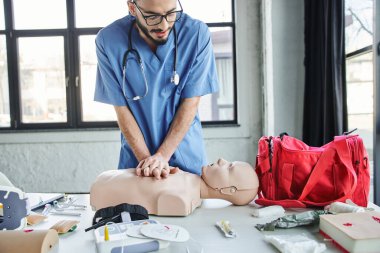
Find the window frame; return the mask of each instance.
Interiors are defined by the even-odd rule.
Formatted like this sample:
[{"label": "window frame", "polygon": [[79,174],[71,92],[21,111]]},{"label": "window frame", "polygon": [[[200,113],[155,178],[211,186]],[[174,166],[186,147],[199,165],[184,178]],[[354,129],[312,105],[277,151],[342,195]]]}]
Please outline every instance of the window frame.
[{"label": "window frame", "polygon": [[[75,27],[75,0],[66,0],[67,20],[67,28],[51,29],[16,30],[14,27],[14,19],[13,4],[12,0],[4,0],[4,8],[5,30],[0,30],[0,35],[6,35],[8,74],[10,118],[10,127],[0,127],[0,132],[10,130],[18,131],[23,130],[54,130],[97,129],[101,128],[110,129],[118,128],[117,121],[82,121],[82,106],[80,66],[80,51],[79,38],[83,35],[96,35],[102,27]],[[21,123],[21,93],[19,85],[19,64],[17,39],[25,37],[41,37],[62,36],[64,41],[64,62],[66,81],[66,94],[67,122],[47,123]],[[206,23],[209,28],[220,28],[224,27],[231,28],[232,36],[232,51],[233,91],[233,120],[202,121],[202,125],[208,127],[225,127],[238,126],[237,84],[236,51],[236,29],[235,0],[230,0],[231,4],[232,18],[231,22],[222,22]]]},{"label": "window frame", "polygon": [[[360,48],[348,53],[346,53],[345,58],[346,64],[347,66],[347,61],[352,59],[363,55],[368,53],[372,53],[373,57],[373,63],[375,63],[376,54],[374,50],[374,44],[375,38],[373,35],[373,43]],[[375,165],[375,168],[372,168],[371,178],[370,181],[373,181],[373,189],[371,183],[370,187],[370,191],[373,191],[373,195],[375,204],[379,204],[379,193],[377,189],[376,178],[377,178],[376,173],[377,169],[376,168],[376,152],[378,148],[375,140],[373,143],[373,161]],[[373,119],[373,139],[376,140],[376,130],[377,132],[376,123],[376,116],[377,112],[376,108],[376,104],[378,104],[378,98],[376,95],[377,90],[376,89],[376,77],[374,74],[373,85],[373,92],[374,97],[373,104],[374,102]],[[374,33],[376,29],[376,23],[374,18]],[[373,8],[376,8],[375,0],[373,2]],[[373,69],[374,73],[376,72],[375,64]],[[349,115],[348,110],[347,112],[347,118]],[[346,97],[346,102],[348,105],[348,101]],[[348,88],[346,87],[346,93]],[[371,195],[368,196],[371,197]]]},{"label": "window frame", "polygon": [[380,24],[380,5],[379,1],[375,1],[374,4],[374,40],[373,46],[374,70],[374,98],[375,96],[374,104],[375,102],[374,111],[374,158],[373,180],[374,192],[374,202],[376,205],[380,205],[380,151],[380,89]]},{"label": "window frame", "polygon": [[[345,60],[347,64],[347,61],[365,54],[373,52],[373,45],[370,44],[355,50],[348,53],[346,51]],[[347,118],[349,115],[348,110],[347,112]],[[348,101],[345,102],[348,103]],[[347,67],[346,68],[347,70]]]}]

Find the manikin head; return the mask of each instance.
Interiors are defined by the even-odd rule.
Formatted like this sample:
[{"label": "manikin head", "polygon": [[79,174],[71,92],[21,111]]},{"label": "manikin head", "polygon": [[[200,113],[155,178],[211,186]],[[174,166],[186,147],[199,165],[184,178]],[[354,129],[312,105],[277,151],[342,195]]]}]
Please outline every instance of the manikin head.
[{"label": "manikin head", "polygon": [[128,5],[130,14],[136,18],[136,24],[140,34],[143,38],[148,44],[159,45],[165,44],[172,29],[174,24],[181,16],[182,12],[182,8],[179,1],[177,6],[177,0],[129,0]]},{"label": "manikin head", "polygon": [[203,192],[201,188],[201,198],[221,198],[229,201],[236,205],[244,205],[249,203],[256,197],[259,184],[258,178],[252,166],[245,162],[236,161],[234,162],[230,162],[220,158],[216,162],[202,168],[202,179],[208,187],[207,192]]}]

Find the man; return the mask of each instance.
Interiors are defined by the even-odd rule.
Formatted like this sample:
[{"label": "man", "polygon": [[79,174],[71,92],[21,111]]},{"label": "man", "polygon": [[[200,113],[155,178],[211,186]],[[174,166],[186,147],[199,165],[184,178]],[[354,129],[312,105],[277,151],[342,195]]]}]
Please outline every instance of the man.
[{"label": "man", "polygon": [[121,138],[122,145],[119,162],[119,168],[136,168],[136,175],[153,176],[158,179],[169,175],[171,167],[178,167],[186,171],[200,175],[202,166],[207,164],[201,125],[197,110],[201,96],[218,91],[218,82],[210,35],[208,27],[199,20],[195,20],[183,13],[181,4],[175,0],[135,0],[128,2],[130,15],[118,20],[101,30],[97,35],[96,42],[98,61],[98,66],[95,96],[95,100],[114,105],[118,120],[119,127],[122,133]]}]

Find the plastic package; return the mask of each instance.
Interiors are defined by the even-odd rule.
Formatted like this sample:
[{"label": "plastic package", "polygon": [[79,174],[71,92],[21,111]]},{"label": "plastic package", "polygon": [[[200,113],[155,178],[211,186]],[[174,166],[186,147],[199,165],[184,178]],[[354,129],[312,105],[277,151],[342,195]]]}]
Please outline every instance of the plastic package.
[{"label": "plastic package", "polygon": [[307,237],[304,235],[277,235],[273,236],[264,236],[265,241],[269,242],[275,246],[281,253],[318,253],[322,252],[326,250],[326,246],[324,243],[320,243]]},{"label": "plastic package", "polygon": [[285,215],[285,211],[283,207],[282,206],[274,205],[275,206],[270,206],[261,208],[257,208],[253,210],[252,216],[260,218],[264,217],[277,216],[281,216]]},{"label": "plastic package", "polygon": [[205,251],[202,245],[198,241],[191,237],[189,238],[191,239],[186,242],[172,242],[170,246],[170,251],[168,252],[183,253],[205,253]]},{"label": "plastic package", "polygon": [[232,230],[232,228],[229,221],[223,220],[216,222],[216,226],[222,231],[225,236],[226,237],[230,238],[234,238],[238,235],[237,234],[233,228]]}]

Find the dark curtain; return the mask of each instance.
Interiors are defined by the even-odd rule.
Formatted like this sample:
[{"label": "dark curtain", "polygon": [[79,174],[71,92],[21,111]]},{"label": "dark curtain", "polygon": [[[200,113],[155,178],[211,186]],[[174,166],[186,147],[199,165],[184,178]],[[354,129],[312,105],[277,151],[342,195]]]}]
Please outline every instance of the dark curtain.
[{"label": "dark curtain", "polygon": [[332,140],[335,135],[340,135],[347,130],[347,114],[346,91],[345,64],[345,25],[344,0],[305,0],[305,87],[304,108],[303,131],[303,141],[312,146],[320,146]]}]

